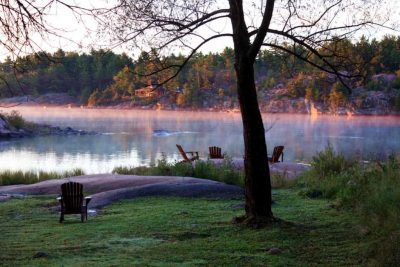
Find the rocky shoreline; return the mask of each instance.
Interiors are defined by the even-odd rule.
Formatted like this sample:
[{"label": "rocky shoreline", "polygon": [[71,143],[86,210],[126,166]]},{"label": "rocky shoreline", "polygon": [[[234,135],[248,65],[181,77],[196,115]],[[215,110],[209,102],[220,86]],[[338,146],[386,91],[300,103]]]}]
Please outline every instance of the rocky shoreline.
[{"label": "rocky shoreline", "polygon": [[[258,96],[260,112],[265,113],[280,113],[303,114],[312,114],[341,115],[347,116],[356,115],[400,115],[400,107],[395,105],[397,94],[395,90],[384,91],[382,90],[367,90],[361,86],[353,89],[346,102],[340,103],[334,105],[328,101],[320,99],[319,101],[312,100],[305,97],[290,97],[290,92],[282,83],[275,87],[265,91],[259,92]],[[161,97],[150,104],[140,106],[139,102],[133,102],[130,100],[121,100],[110,102],[106,105],[94,106],[89,108],[139,109],[150,110],[199,111],[224,112],[240,112],[239,105],[235,98],[221,98],[211,94],[198,108],[188,107],[183,107],[171,102],[168,96]]]},{"label": "rocky shoreline", "polygon": [[97,134],[96,132],[80,130],[74,129],[70,127],[62,128],[57,126],[53,126],[44,124],[30,124],[30,128],[16,128],[11,125],[4,119],[0,117],[0,141],[7,139],[20,138],[51,135],[65,136],[74,135],[74,136],[79,135],[93,135]]},{"label": "rocky shoreline", "polygon": [[[277,113],[310,114],[345,115],[343,116],[356,115],[400,115],[400,110],[396,110],[391,103],[394,95],[380,91],[367,91],[361,88],[354,89],[347,105],[337,107],[333,109],[325,103],[321,102],[313,102],[308,100],[303,97],[293,98],[286,97],[288,93],[286,88],[275,88],[259,95],[259,104],[261,113]],[[80,105],[77,100],[64,93],[51,93],[35,98],[29,96],[25,96],[2,99],[0,101],[0,106],[11,108],[15,106],[42,107],[77,107],[93,109],[125,109],[183,111],[197,111],[216,112],[239,113],[240,111],[237,103],[232,100],[215,103],[208,102],[203,104],[203,106],[198,108],[186,107],[180,107],[175,104],[169,103],[162,98],[152,104],[144,105],[139,105],[130,101],[122,100],[111,103],[107,105],[91,106]],[[53,129],[56,133],[60,129]],[[85,134],[78,132],[74,134]]]}]

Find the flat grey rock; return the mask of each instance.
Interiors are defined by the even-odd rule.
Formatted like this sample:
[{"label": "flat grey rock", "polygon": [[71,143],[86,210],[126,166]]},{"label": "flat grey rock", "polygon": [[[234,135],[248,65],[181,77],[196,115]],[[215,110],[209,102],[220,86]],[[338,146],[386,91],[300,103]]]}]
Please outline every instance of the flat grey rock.
[{"label": "flat grey rock", "polygon": [[34,195],[61,194],[61,184],[71,181],[82,183],[84,191],[86,196],[91,195],[92,199],[89,204],[89,208],[101,208],[115,201],[140,197],[151,196],[173,196],[180,197],[238,199],[242,199],[244,194],[243,188],[236,186],[210,180],[190,177],[166,176],[143,176],[127,175],[100,174],[96,175],[88,175],[43,181],[39,183],[27,185],[22,185],[0,186],[0,195],[12,195],[19,194]]}]

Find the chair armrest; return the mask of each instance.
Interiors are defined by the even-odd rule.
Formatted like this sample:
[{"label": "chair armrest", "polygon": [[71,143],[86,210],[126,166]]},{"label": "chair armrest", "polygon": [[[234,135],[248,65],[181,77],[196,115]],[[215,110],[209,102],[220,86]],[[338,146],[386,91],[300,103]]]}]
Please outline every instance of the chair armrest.
[{"label": "chair armrest", "polygon": [[188,153],[192,155],[194,157],[195,155],[198,159],[199,155],[198,151],[186,151],[186,153]]},{"label": "chair armrest", "polygon": [[85,198],[86,203],[85,201],[86,205],[84,206],[87,206],[91,200],[93,198],[90,196],[86,197]]}]

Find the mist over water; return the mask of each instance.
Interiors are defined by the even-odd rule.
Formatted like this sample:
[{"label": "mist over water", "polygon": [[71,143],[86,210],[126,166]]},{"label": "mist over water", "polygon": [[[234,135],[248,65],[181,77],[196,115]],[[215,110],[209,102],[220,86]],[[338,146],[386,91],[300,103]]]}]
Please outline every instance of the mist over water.
[{"label": "mist over water", "polygon": [[[0,142],[0,170],[33,170],[62,171],[80,167],[87,173],[101,173],[110,172],[115,166],[137,166],[154,164],[164,154],[169,161],[181,160],[175,145],[180,143],[185,150],[199,151],[202,158],[207,158],[208,146],[220,146],[225,153],[235,158],[243,158],[243,147],[242,126],[240,114],[223,113],[167,111],[122,110],[104,109],[58,108],[35,108],[19,107],[18,109],[25,119],[35,122],[90,131],[95,131],[100,134],[85,136],[50,136],[19,139]],[[322,150],[330,143],[336,150],[348,156],[355,156],[366,160],[378,157],[384,157],[392,153],[400,153],[400,116],[354,116],[350,117],[328,116],[315,116],[292,114],[264,114],[264,120],[269,154],[275,145],[285,145],[284,161],[309,161],[316,152]]]}]

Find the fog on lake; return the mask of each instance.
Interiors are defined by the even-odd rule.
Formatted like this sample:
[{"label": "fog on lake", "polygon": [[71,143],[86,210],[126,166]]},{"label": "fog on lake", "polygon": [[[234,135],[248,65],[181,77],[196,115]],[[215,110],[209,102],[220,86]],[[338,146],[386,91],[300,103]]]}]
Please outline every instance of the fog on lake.
[{"label": "fog on lake", "polygon": [[[163,155],[171,162],[181,159],[175,144],[181,144],[185,150],[199,151],[201,158],[207,158],[208,146],[220,146],[225,153],[234,158],[242,158],[244,149],[240,114],[233,113],[165,111],[63,108],[38,108],[18,107],[17,110],[29,121],[90,131],[97,131],[98,135],[68,136],[48,136],[0,141],[0,170],[31,170],[62,171],[80,167],[87,173],[110,173],[115,166],[137,166],[155,164]],[[384,157],[393,153],[400,153],[400,116],[333,116],[323,115],[315,116],[295,114],[263,114],[269,154],[275,145],[285,145],[284,160],[309,162],[316,153],[324,149],[329,143],[337,151],[350,157],[355,156],[365,160]]]}]

